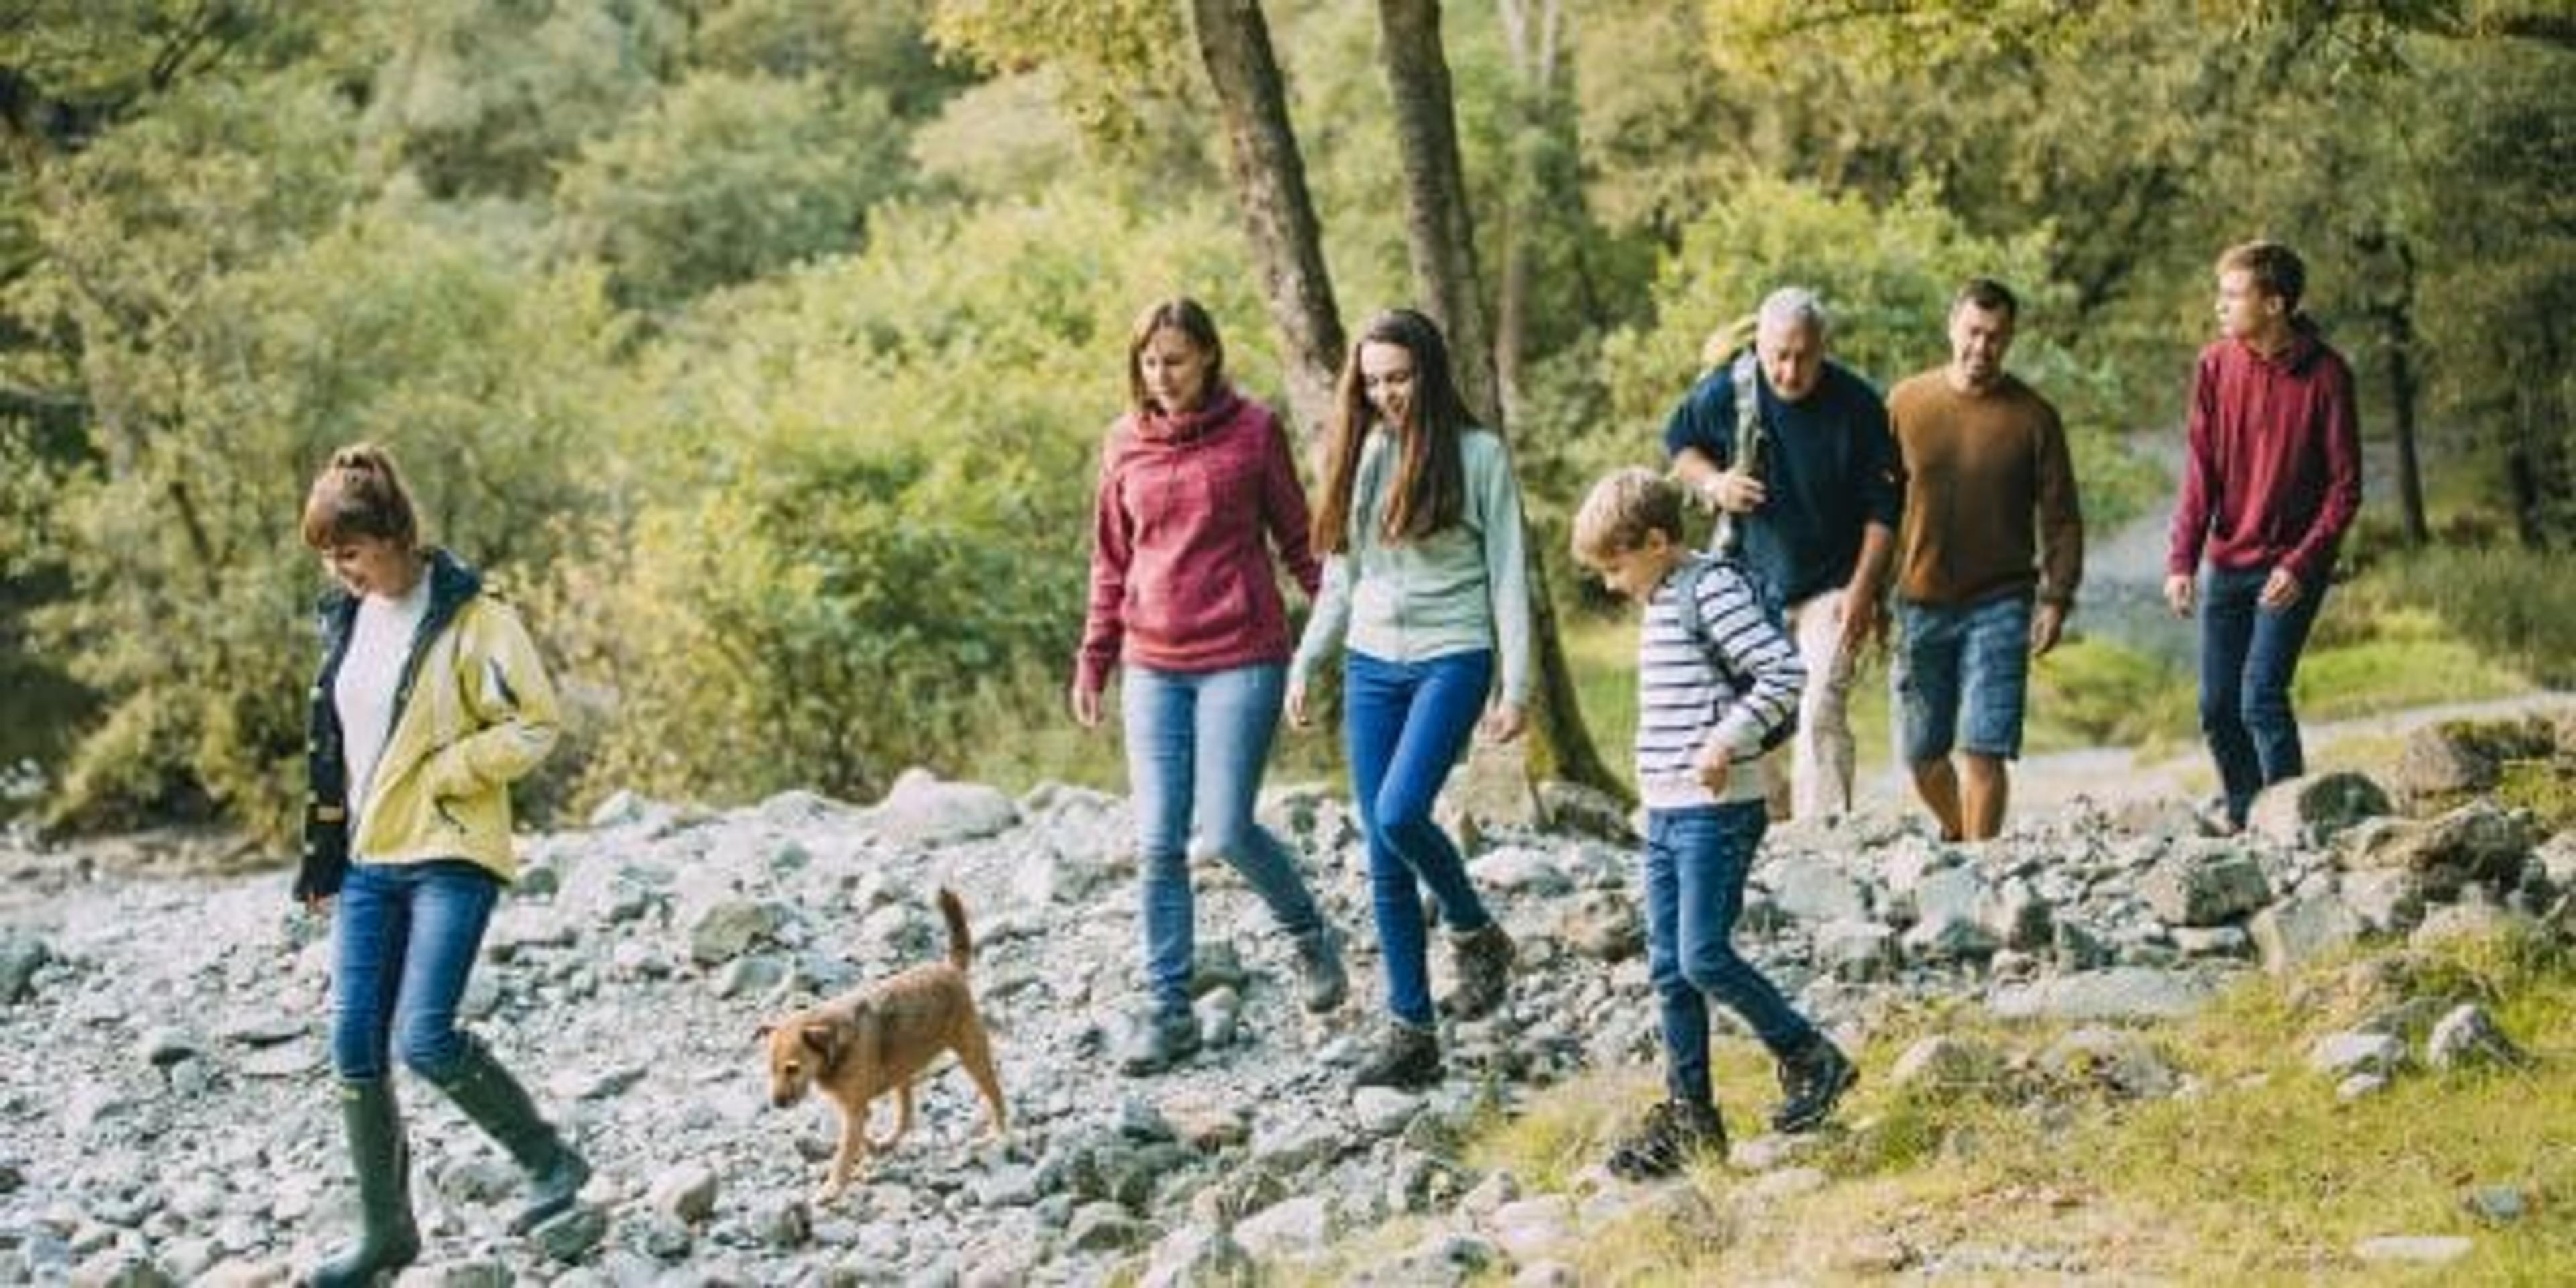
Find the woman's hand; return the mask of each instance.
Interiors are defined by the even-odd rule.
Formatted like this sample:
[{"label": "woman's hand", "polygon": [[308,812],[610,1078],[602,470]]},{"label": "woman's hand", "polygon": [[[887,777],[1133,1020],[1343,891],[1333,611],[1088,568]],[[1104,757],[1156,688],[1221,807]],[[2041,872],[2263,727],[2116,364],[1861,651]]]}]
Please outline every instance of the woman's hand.
[{"label": "woman's hand", "polygon": [[1310,727],[1311,719],[1307,707],[1307,692],[1305,683],[1302,679],[1292,678],[1287,682],[1283,704],[1286,716],[1293,728],[1304,729]]},{"label": "woman's hand", "polygon": [[1487,711],[1479,724],[1480,733],[1491,743],[1508,743],[1519,737],[1526,726],[1526,712],[1520,704],[1501,701]]},{"label": "woman's hand", "polygon": [[1098,727],[1101,717],[1101,691],[1085,688],[1080,682],[1076,681],[1069,691],[1069,705],[1073,720],[1086,729]]}]

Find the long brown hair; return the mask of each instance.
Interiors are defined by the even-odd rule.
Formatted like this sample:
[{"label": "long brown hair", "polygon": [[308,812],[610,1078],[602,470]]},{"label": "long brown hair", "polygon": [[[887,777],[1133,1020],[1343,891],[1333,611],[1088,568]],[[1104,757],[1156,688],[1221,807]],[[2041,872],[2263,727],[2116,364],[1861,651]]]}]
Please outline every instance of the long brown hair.
[{"label": "long brown hair", "polygon": [[363,442],[338,449],[313,481],[302,515],[301,535],[308,547],[322,551],[358,538],[386,540],[412,551],[420,547],[416,509],[390,454],[380,446]]},{"label": "long brown hair", "polygon": [[1311,541],[1318,553],[1339,553],[1346,548],[1359,458],[1377,414],[1367,397],[1359,354],[1369,344],[1391,345],[1407,350],[1414,362],[1413,394],[1408,407],[1410,424],[1392,427],[1401,457],[1380,534],[1391,543],[1421,539],[1459,522],[1465,510],[1465,483],[1460,438],[1473,423],[1454,382],[1446,344],[1436,324],[1417,310],[1398,308],[1379,314],[1352,345],[1340,375],[1323,496],[1313,518]]}]

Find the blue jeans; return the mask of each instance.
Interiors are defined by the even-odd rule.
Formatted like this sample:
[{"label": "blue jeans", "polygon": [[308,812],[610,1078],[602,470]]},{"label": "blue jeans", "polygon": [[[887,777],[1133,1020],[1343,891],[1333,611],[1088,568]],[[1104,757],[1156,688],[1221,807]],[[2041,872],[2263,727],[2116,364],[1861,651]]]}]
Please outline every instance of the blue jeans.
[{"label": "blue jeans", "polygon": [[389,1073],[389,1049],[398,1050],[405,1067],[433,1080],[451,1071],[462,1054],[464,1039],[456,1027],[458,1006],[502,883],[489,871],[463,859],[401,864],[352,863],[335,902],[332,1057],[342,1080],[375,1080]]},{"label": "blue jeans", "polygon": [[1163,671],[1130,664],[1122,672],[1122,713],[1140,862],[1142,913],[1148,981],[1155,1008],[1162,1014],[1187,1014],[1194,947],[1194,910],[1189,868],[1190,823],[1195,814],[1201,847],[1224,857],[1267,904],[1285,932],[1302,938],[1322,929],[1322,916],[1287,847],[1254,819],[1257,794],[1284,693],[1284,666],[1269,664],[1198,673]]},{"label": "blue jeans", "polygon": [[1493,667],[1492,651],[1478,650],[1409,663],[1392,663],[1355,652],[1347,653],[1344,696],[1346,744],[1357,808],[1368,844],[1373,908],[1384,967],[1389,1011],[1402,1023],[1428,1029],[1435,1023],[1427,970],[1427,931],[1419,890],[1427,887],[1453,935],[1481,929],[1493,921],[1474,890],[1458,848],[1431,818],[1432,805],[1449,772],[1462,755],[1485,705]]},{"label": "blue jeans", "polygon": [[1812,1044],[1817,1033],[1770,981],[1734,951],[1731,942],[1749,870],[1768,821],[1763,801],[1649,811],[1644,863],[1649,977],[1660,998],[1668,1093],[1674,1100],[1713,1104],[1709,1059],[1709,997],[1733,1008],[1777,1058]]},{"label": "blue jeans", "polygon": [[1916,604],[1900,600],[1897,607],[1901,639],[1896,651],[1893,680],[1900,716],[1902,755],[1914,765],[1946,758],[1955,747],[1973,754],[2003,759],[2018,757],[2025,711],[2033,599],[2027,592],[2013,592],[1957,607]]},{"label": "blue jeans", "polygon": [[2296,667],[2325,592],[2324,583],[2304,586],[2298,601],[2279,613],[2261,608],[2257,601],[2269,569],[2230,571],[2210,567],[2203,575],[2200,590],[2200,715],[2202,728],[2218,769],[2230,822],[2242,827],[2254,796],[2265,786],[2304,773],[2303,751],[2290,697]]}]

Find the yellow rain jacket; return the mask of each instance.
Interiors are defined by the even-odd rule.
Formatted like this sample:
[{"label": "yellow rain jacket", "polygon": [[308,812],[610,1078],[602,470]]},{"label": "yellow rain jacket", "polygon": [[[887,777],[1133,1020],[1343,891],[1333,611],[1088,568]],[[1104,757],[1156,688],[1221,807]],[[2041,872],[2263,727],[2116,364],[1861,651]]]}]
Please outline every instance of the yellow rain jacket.
[{"label": "yellow rain jacket", "polygon": [[[383,864],[463,858],[507,881],[515,877],[508,784],[528,773],[550,752],[559,737],[558,699],[532,640],[513,609],[483,593],[480,575],[442,550],[429,555],[430,601],[405,662],[388,740],[368,784],[350,785],[332,687],[355,621],[357,600],[336,588],[319,605],[325,658],[310,695],[308,762],[310,786],[303,857],[294,891],[298,900],[337,893],[351,860]],[[353,789],[359,793],[361,832],[349,836],[347,802]]]}]

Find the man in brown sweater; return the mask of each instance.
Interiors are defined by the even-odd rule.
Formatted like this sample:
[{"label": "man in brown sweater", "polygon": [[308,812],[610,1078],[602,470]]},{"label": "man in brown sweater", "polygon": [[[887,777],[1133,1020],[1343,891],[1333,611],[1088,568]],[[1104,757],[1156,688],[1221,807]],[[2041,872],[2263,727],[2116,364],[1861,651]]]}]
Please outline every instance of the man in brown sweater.
[{"label": "man in brown sweater", "polygon": [[2055,646],[2081,574],[2083,523],[2060,416],[2049,402],[2002,368],[2016,325],[2017,302],[2007,287],[1979,278],[1964,286],[1949,313],[1950,362],[1897,384],[1887,403],[1907,479],[1898,560],[1896,694],[1903,752],[1918,791],[1949,839],[1983,840],[1999,833],[2008,795],[2007,763],[2019,753],[2029,659]]}]

